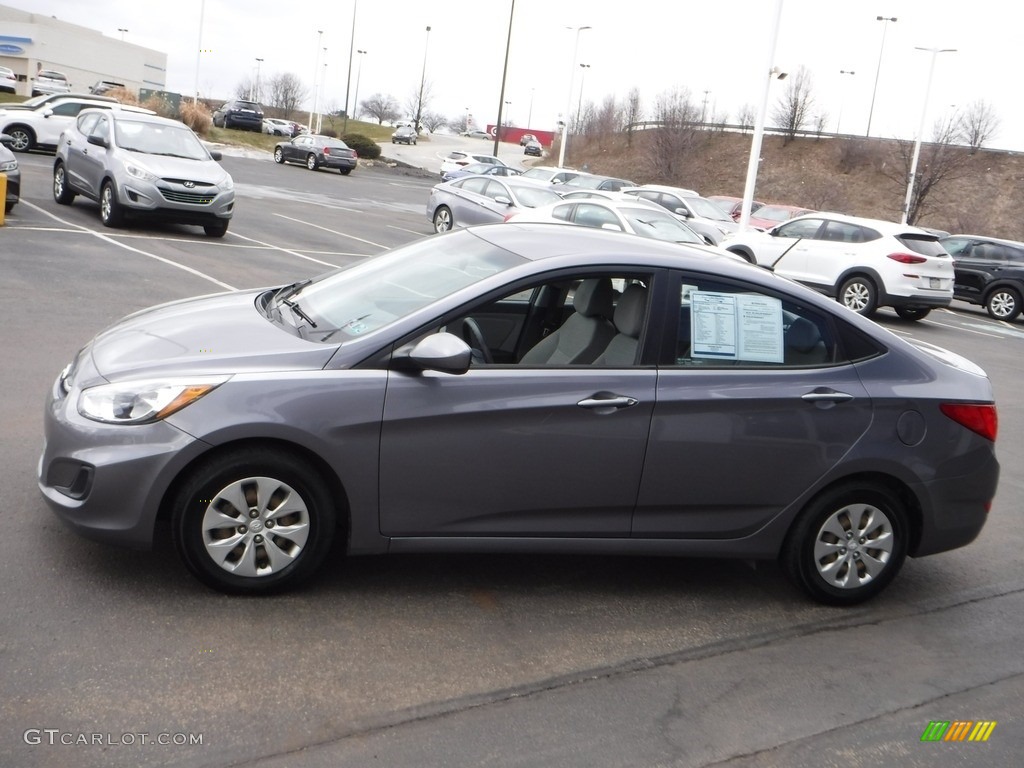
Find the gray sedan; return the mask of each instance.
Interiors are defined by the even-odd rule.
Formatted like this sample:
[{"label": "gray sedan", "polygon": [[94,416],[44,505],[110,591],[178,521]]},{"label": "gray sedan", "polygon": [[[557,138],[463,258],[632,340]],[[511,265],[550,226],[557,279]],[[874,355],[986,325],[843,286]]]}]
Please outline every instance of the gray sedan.
[{"label": "gray sedan", "polygon": [[559,201],[560,197],[547,184],[510,178],[498,178],[486,176],[468,176],[436,185],[432,188],[427,202],[426,213],[433,223],[435,232],[442,233],[458,227],[501,222],[521,211],[551,204]]},{"label": "gray sedan", "polygon": [[696,249],[582,227],[507,223],[428,238],[316,279],[270,289],[230,292],[164,305],[129,316],[87,343],[55,380],[47,399],[38,485],[56,515],[84,536],[145,548],[168,529],[186,566],[203,582],[227,592],[260,593],[292,586],[315,573],[339,538],[349,553],[523,552],[673,555],[775,559],[808,594],[825,603],[852,604],[876,595],[898,574],[906,556],[929,555],[969,544],[984,526],[997,483],[996,413],[990,381],[975,364],[941,349],[914,345],[808,289],[753,266]]}]

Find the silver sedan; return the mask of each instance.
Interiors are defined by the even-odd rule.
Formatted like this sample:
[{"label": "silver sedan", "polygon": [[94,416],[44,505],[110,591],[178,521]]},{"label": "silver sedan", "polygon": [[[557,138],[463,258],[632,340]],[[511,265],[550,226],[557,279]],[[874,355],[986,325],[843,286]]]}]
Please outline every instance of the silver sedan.
[{"label": "silver sedan", "polygon": [[434,186],[430,193],[425,211],[433,224],[435,232],[442,233],[458,227],[501,222],[521,211],[557,202],[560,198],[547,184],[510,178],[498,178],[491,176],[468,176]]}]

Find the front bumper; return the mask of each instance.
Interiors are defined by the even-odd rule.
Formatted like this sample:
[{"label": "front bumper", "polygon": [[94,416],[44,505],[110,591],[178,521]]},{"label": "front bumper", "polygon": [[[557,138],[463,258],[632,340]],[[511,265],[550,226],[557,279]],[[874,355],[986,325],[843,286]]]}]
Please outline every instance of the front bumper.
[{"label": "front bumper", "polygon": [[127,183],[123,183],[118,190],[118,200],[130,212],[143,213],[168,220],[186,223],[204,223],[231,219],[235,195],[233,189],[223,190],[213,185],[203,187],[198,185],[188,189],[181,183],[162,179],[152,182],[130,179]]},{"label": "front bumper", "polygon": [[155,523],[163,499],[176,476],[209,446],[165,422],[133,426],[104,424],[86,419],[77,413],[78,389],[65,394],[58,378],[47,400],[44,416],[44,447],[37,466],[38,486],[48,505],[65,524],[85,537],[137,548],[152,547]]}]

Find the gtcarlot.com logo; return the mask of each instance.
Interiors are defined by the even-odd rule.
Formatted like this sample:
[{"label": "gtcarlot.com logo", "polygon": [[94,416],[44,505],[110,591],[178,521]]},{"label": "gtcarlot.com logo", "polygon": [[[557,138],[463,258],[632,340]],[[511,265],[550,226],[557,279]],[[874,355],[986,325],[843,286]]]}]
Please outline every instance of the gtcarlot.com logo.
[{"label": "gtcarlot.com logo", "polygon": [[921,742],[936,742],[940,741],[951,742],[984,742],[988,740],[997,724],[997,721],[930,721],[921,736]]}]

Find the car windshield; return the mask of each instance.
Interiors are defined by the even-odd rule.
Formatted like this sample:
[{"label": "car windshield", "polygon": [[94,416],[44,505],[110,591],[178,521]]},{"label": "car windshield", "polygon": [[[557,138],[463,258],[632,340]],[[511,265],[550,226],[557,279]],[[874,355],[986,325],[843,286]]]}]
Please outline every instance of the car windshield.
[{"label": "car windshield", "polygon": [[705,218],[714,220],[731,221],[731,218],[726,214],[716,205],[705,198],[695,197],[687,197],[686,201],[692,208],[698,216]]},{"label": "car windshield", "polygon": [[195,160],[209,160],[210,155],[194,133],[184,125],[176,126],[126,120],[116,120],[115,137],[117,146],[125,150],[147,154],[180,157]]},{"label": "car windshield", "polygon": [[659,240],[680,243],[704,244],[704,241],[687,227],[679,223],[677,219],[666,213],[643,207],[634,208],[620,208],[620,211],[630,224],[636,234]]},{"label": "car windshield", "polygon": [[794,216],[796,212],[790,209],[768,206],[764,206],[757,210],[757,217],[763,219],[778,222],[786,221]]},{"label": "car windshield", "polygon": [[304,312],[317,319],[317,330],[325,333],[324,339],[349,340],[384,327],[460,290],[525,262],[524,258],[486,242],[466,231],[425,239],[318,279],[291,295],[288,300],[300,304]]},{"label": "car windshield", "polygon": [[555,175],[555,171],[539,168],[532,168],[525,171],[522,175],[523,178],[538,179],[538,180],[547,181]]},{"label": "car windshield", "polygon": [[529,187],[524,185],[513,187],[512,190],[520,207],[533,208],[544,206],[558,202],[561,198],[558,194],[551,190],[543,187]]}]

